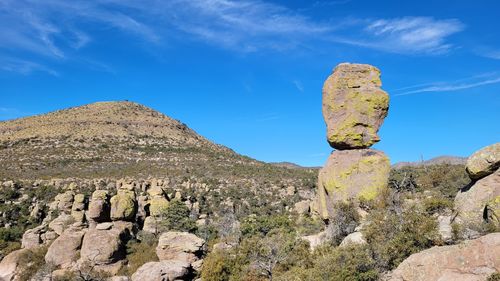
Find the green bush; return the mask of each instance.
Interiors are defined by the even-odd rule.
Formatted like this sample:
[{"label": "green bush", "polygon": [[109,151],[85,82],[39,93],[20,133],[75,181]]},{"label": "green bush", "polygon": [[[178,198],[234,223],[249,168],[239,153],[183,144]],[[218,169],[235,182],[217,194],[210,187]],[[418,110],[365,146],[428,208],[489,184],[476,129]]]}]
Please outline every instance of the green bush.
[{"label": "green bush", "polygon": [[398,213],[384,209],[372,211],[368,219],[368,223],[363,229],[363,233],[370,247],[379,268],[383,270],[392,270],[410,255],[440,243],[440,237],[437,230],[437,223],[435,219],[416,206],[410,206]]},{"label": "green bush", "polygon": [[142,232],[138,234],[139,240],[129,240],[126,246],[126,258],[128,261],[127,267],[122,267],[120,274],[130,276],[135,272],[136,272],[139,267],[148,262],[154,261],[158,261],[158,259],[155,250],[157,243],[157,239],[151,234]]},{"label": "green bush", "polygon": [[264,236],[273,230],[280,229],[285,231],[290,232],[294,231],[293,224],[289,217],[284,215],[274,215],[272,216],[250,216],[244,219],[241,225],[241,230],[243,237],[250,237],[256,235]]},{"label": "green bush", "polygon": [[190,210],[185,204],[178,200],[172,200],[169,205],[166,209],[164,213],[160,215],[159,227],[161,231],[177,231],[190,232],[194,233],[197,228],[196,223],[194,219],[190,218]]}]

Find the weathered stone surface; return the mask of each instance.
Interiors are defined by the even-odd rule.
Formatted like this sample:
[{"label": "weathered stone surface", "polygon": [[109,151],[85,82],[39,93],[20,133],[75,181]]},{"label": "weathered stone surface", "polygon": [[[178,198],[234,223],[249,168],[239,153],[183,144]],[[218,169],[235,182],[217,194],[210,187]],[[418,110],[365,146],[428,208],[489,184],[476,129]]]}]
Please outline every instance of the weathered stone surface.
[{"label": "weathered stone surface", "polygon": [[468,189],[467,188],[459,192],[455,198],[454,204],[457,215],[455,221],[463,225],[468,228],[475,229],[486,220],[490,222],[498,225],[500,217],[500,170],[497,170],[496,172],[488,176],[477,181],[473,186]]},{"label": "weathered stone surface", "polygon": [[377,133],[385,117],[387,116],[389,104],[389,95],[381,89],[380,71],[371,65],[343,63],[337,66],[325,82],[323,88],[323,114],[327,127],[327,139],[331,146],[337,149],[367,148],[380,140]]},{"label": "weathered stone surface", "polygon": [[131,220],[135,218],[136,206],[135,196],[133,192],[124,190],[120,190],[117,195],[113,196],[110,201],[111,203],[111,220]]},{"label": "weathered stone surface", "polygon": [[341,243],[340,246],[343,247],[350,245],[362,245],[367,243],[363,236],[362,232],[353,232],[344,238]]},{"label": "weathered stone surface", "polygon": [[73,204],[74,196],[74,192],[72,191],[67,191],[63,193],[57,195],[54,200],[59,203],[58,204],[57,207],[60,211],[69,213],[71,210]]},{"label": "weathered stone surface", "polygon": [[159,216],[165,213],[169,205],[169,201],[166,198],[157,196],[157,197],[152,198],[150,201],[150,205],[149,209],[151,217],[152,216]]},{"label": "weathered stone surface", "polygon": [[453,232],[451,224],[452,217],[450,216],[440,216],[437,218],[438,224],[438,230],[442,239],[444,242],[448,242],[452,241],[453,236]]},{"label": "weathered stone surface", "polygon": [[55,219],[49,223],[49,228],[51,229],[59,235],[61,235],[65,229],[67,229],[71,224],[75,222],[73,217],[70,215],[64,213],[60,215]]},{"label": "weathered stone surface", "polygon": [[76,222],[83,222],[85,219],[85,196],[82,194],[78,194],[74,196],[74,200],[71,211],[71,214]]},{"label": "weathered stone surface", "polygon": [[486,280],[488,276],[495,272],[500,272],[500,233],[493,233],[474,240],[470,240],[458,245],[434,247],[412,255],[400,264],[392,274],[391,281],[426,281],[430,280],[449,281],[461,280],[464,281],[475,281]]},{"label": "weathered stone surface", "polygon": [[322,232],[315,234],[301,237],[301,239],[306,241],[310,243],[309,244],[312,251],[313,250],[324,243],[328,240],[327,235],[325,231],[322,231]]},{"label": "weathered stone surface", "polygon": [[330,156],[326,164],[319,172],[318,185],[318,194],[320,215],[326,220],[333,212],[332,207],[337,202],[363,198],[369,200],[374,199],[381,191],[387,187],[390,168],[389,158],[383,152],[371,149],[359,149],[355,150],[334,151]]},{"label": "weathered stone surface", "polygon": [[469,157],[466,164],[466,169],[471,179],[478,179],[486,176],[496,171],[500,166],[500,143],[495,143],[495,144],[485,147],[476,152]]},{"label": "weathered stone surface", "polygon": [[204,245],[205,241],[193,234],[185,232],[176,232],[172,231],[161,234],[156,251],[157,255],[160,260],[173,260],[184,261],[190,263],[198,260]]},{"label": "weathered stone surface", "polygon": [[85,261],[89,261],[95,264],[100,265],[111,264],[124,258],[124,241],[122,241],[122,237],[123,233],[119,229],[101,230],[93,228],[87,231],[83,239],[81,250],[81,260]]},{"label": "weathered stone surface", "polygon": [[45,227],[43,226],[39,226],[32,229],[26,230],[22,237],[22,248],[31,249],[38,247],[43,243],[42,237],[41,237],[46,231]]},{"label": "weathered stone surface", "polygon": [[80,249],[85,231],[76,231],[70,228],[65,231],[51,244],[45,256],[45,261],[50,264],[57,266],[67,267],[73,262],[77,262],[79,255],[78,250]]},{"label": "weathered stone surface", "polygon": [[92,196],[87,213],[88,218],[94,221],[99,222],[104,222],[110,220],[110,215],[109,195],[106,190],[97,190],[93,192]]},{"label": "weathered stone surface", "polygon": [[8,254],[0,263],[0,280],[5,281],[11,281],[16,280],[15,277],[17,271],[19,266],[20,261],[22,257],[23,256],[29,253],[30,251],[26,249],[21,249]]},{"label": "weathered stone surface", "polygon": [[147,216],[144,222],[143,229],[141,229],[145,232],[156,234],[158,231],[158,222],[156,218],[152,216],[149,216],[148,218]]},{"label": "weathered stone surface", "polygon": [[185,280],[182,278],[189,273],[190,264],[188,262],[176,260],[172,261],[168,260],[170,261],[150,262],[145,264],[140,267],[132,276],[132,281],[158,281],[181,280]]},{"label": "weathered stone surface", "polygon": [[301,215],[303,215],[309,213],[310,209],[310,203],[312,203],[308,200],[302,200],[304,201],[300,201],[294,204],[294,211]]}]

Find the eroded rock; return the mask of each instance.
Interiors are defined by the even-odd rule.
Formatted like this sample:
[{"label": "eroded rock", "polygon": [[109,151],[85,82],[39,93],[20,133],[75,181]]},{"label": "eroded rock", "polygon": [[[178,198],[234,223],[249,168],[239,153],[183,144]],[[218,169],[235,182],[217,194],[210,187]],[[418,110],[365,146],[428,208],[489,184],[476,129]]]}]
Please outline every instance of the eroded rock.
[{"label": "eroded rock", "polygon": [[389,95],[381,89],[380,71],[374,66],[363,64],[358,64],[342,63],[337,66],[325,82],[323,88],[323,114],[327,127],[327,139],[330,145],[337,149],[343,149],[366,148],[379,141],[379,137],[377,133],[385,117],[387,116],[389,104]]},{"label": "eroded rock", "polygon": [[495,144],[485,147],[476,152],[469,157],[466,164],[466,169],[469,175],[473,179],[479,179],[489,175],[496,171],[500,166],[500,143],[495,143]]}]

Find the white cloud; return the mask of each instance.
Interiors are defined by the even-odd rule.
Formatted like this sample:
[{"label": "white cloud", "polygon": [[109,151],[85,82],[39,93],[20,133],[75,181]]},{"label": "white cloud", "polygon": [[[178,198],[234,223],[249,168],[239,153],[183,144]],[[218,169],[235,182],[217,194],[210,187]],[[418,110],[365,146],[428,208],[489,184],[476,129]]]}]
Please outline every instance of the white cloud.
[{"label": "white cloud", "polygon": [[461,22],[455,19],[439,20],[427,17],[406,17],[394,19],[383,19],[375,20],[366,27],[365,31],[372,35],[378,41],[372,46],[390,51],[408,53],[408,52],[419,53],[442,53],[448,51],[452,46],[447,40],[448,37],[463,30],[465,27]]},{"label": "white cloud", "polygon": [[413,86],[405,87],[398,90],[404,90],[413,89],[411,90],[402,92],[393,96],[401,96],[410,95],[429,92],[450,92],[473,88],[479,87],[487,85],[496,84],[500,83],[500,75],[496,75],[492,76],[492,73],[479,75],[471,78],[462,79],[455,81],[447,83],[442,82],[434,83],[422,84]]},{"label": "white cloud", "polygon": [[298,91],[303,92],[304,92],[304,88],[302,83],[300,82],[302,81],[297,80],[293,80],[295,81],[292,81],[295,87],[296,87]]},{"label": "white cloud", "polygon": [[17,73],[24,75],[28,75],[34,72],[44,72],[56,77],[59,76],[59,73],[45,66],[35,62],[14,58],[0,58],[0,70]]},{"label": "white cloud", "polygon": [[[424,54],[445,52],[450,49],[449,36],[461,31],[465,27],[457,20],[443,20],[421,17],[408,17],[396,19],[379,19],[375,20],[353,19],[331,19],[326,22],[322,22],[280,5],[258,0],[120,0],[0,0],[0,52],[15,53],[25,52],[31,56],[39,56],[46,60],[60,61],[71,61],[77,52],[95,42],[108,39],[101,37],[103,33],[115,30],[140,39],[130,42],[139,42],[141,46],[152,46],[160,48],[169,41],[198,40],[219,47],[245,53],[266,50],[283,51],[300,48],[306,49],[323,43],[326,48],[331,48],[331,43],[353,45],[391,52]],[[347,0],[328,1],[329,4],[341,4]]]}]

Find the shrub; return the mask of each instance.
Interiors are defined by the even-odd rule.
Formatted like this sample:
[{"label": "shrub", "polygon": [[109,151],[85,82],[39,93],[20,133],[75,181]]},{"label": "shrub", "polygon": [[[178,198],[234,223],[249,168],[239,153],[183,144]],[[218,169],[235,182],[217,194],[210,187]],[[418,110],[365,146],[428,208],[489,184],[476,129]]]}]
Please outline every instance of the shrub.
[{"label": "shrub", "polygon": [[363,233],[372,251],[379,268],[383,270],[390,270],[394,268],[405,259],[412,254],[420,251],[440,243],[440,238],[437,229],[437,223],[435,219],[416,206],[410,206],[400,214],[386,210],[376,210],[369,216],[368,223],[363,229]]},{"label": "shrub", "polygon": [[339,245],[343,238],[344,238],[349,234],[353,232],[359,223],[360,218],[355,206],[353,202],[346,203],[344,202],[340,202],[335,204],[333,208],[333,215],[329,219],[328,226],[326,230],[329,240],[335,245]]},{"label": "shrub", "polygon": [[129,240],[126,246],[126,258],[128,261],[128,265],[121,270],[121,274],[129,276],[136,272],[139,267],[148,262],[154,261],[158,261],[155,249],[157,243],[157,239],[151,234],[141,232],[138,236],[141,240]]},{"label": "shrub", "polygon": [[195,232],[197,227],[196,228],[196,223],[190,216],[190,210],[185,204],[178,200],[172,200],[169,205],[164,212],[160,217],[159,228],[163,231],[167,231],[171,230],[176,231]]},{"label": "shrub", "polygon": [[271,216],[260,216],[258,217],[254,216],[250,216],[243,220],[241,224],[241,232],[244,237],[248,237],[256,235],[264,236],[273,230],[280,229],[286,232],[290,232],[294,231],[292,222],[287,216],[283,215],[275,215]]},{"label": "shrub", "polygon": [[47,247],[40,247],[35,249],[27,251],[20,256],[19,262],[20,268],[18,276],[19,280],[30,280],[45,264],[45,260],[44,258],[47,251]]},{"label": "shrub", "polygon": [[231,258],[225,253],[221,251],[216,251],[211,253],[204,259],[203,264],[201,275],[202,280],[207,281],[226,281],[230,280],[230,277],[232,272],[233,262]]},{"label": "shrub", "polygon": [[453,203],[449,198],[441,197],[428,197],[430,198],[425,198],[423,201],[423,207],[425,211],[429,214],[441,213],[446,210],[449,210],[453,208]]}]

